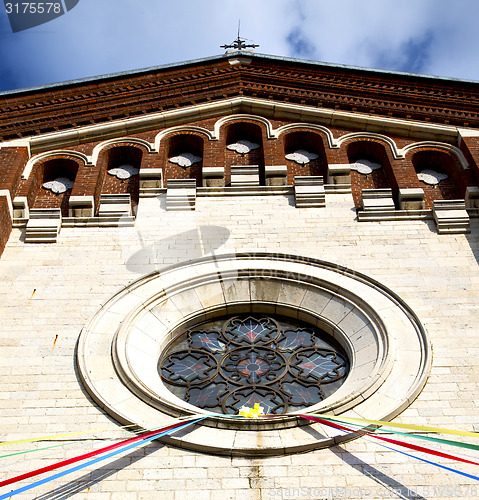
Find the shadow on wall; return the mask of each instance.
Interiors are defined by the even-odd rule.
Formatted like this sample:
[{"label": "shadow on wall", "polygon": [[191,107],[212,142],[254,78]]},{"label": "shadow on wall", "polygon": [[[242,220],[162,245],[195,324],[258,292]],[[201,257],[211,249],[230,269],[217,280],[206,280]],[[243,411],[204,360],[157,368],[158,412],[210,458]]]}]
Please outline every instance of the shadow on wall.
[{"label": "shadow on wall", "polygon": [[471,234],[465,234],[464,236],[468,242],[471,250],[474,256],[477,263],[479,264],[479,226],[478,219],[471,218]]},{"label": "shadow on wall", "polygon": [[355,488],[354,486],[338,487],[338,495],[345,498],[350,497],[345,493],[348,489],[354,492],[353,497],[356,497],[357,490],[362,490],[360,493],[366,498],[385,498],[392,497],[407,500],[427,500],[413,489],[415,487],[407,486],[390,477],[380,470],[363,461],[356,456],[348,452],[343,448],[336,446],[329,449],[344,462],[360,473],[370,478],[376,483],[376,487],[361,487]]},{"label": "shadow on wall", "polygon": [[[152,442],[145,446],[141,447],[122,457],[116,460],[85,474],[82,476],[35,498],[38,500],[65,500],[70,498],[75,494],[86,491],[87,498],[91,488],[109,477],[117,474],[117,472],[129,466],[155,452],[165,446],[157,442]],[[94,491],[100,491],[95,488]]]},{"label": "shadow on wall", "polygon": [[163,266],[165,262],[174,262],[195,259],[211,254],[225,243],[230,238],[230,232],[226,227],[210,225],[212,226],[202,226],[170,236],[146,246],[129,257],[126,263],[127,269],[132,272],[144,274],[154,271]]}]

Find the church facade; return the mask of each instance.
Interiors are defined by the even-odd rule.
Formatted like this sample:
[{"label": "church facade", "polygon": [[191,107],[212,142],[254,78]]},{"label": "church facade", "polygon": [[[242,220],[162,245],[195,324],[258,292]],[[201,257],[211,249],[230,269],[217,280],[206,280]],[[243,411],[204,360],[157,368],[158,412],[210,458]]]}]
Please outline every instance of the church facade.
[{"label": "church facade", "polygon": [[[363,427],[378,420],[428,427],[417,432],[430,438],[432,426],[478,433],[479,334],[475,325],[479,295],[479,83],[324,64],[235,50],[221,56],[0,94],[0,399],[3,442],[11,441],[0,481],[131,437],[133,430],[151,431],[185,419],[199,419],[187,427],[24,492],[24,498],[183,498],[189,494],[196,499],[343,498],[474,498],[477,494],[477,466],[408,450],[329,425],[318,416],[358,419]],[[259,407],[265,418],[241,418],[236,415]],[[29,479],[0,489],[0,495],[34,481]],[[18,440],[51,436],[45,450],[42,442],[25,443]]]}]

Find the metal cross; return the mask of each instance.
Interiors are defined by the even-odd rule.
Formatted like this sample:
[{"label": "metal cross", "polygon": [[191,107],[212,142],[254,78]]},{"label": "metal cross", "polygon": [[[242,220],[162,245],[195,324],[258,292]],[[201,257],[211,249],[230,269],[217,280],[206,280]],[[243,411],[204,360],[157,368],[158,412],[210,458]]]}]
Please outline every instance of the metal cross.
[{"label": "metal cross", "polygon": [[257,44],[246,44],[245,42],[246,40],[242,38],[241,39],[238,33],[238,37],[230,44],[226,44],[219,46],[222,48],[229,49],[227,48],[232,48],[238,50],[242,50],[248,48],[255,48],[260,46]]},{"label": "metal cross", "polygon": [[246,39],[240,37],[240,22],[239,20],[238,26],[238,30],[237,39],[236,39],[230,44],[225,44],[219,47],[227,49],[232,48],[236,50],[242,50],[248,48],[255,48],[260,46],[256,44],[247,44],[245,43]]}]

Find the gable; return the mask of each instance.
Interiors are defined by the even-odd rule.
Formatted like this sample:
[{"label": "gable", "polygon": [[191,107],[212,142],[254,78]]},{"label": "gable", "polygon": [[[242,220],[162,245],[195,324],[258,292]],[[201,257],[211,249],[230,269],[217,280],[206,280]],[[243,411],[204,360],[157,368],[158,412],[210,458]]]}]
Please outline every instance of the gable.
[{"label": "gable", "polygon": [[0,94],[0,139],[7,140],[57,131],[137,117],[143,117],[173,110],[224,101],[238,97],[248,97],[278,103],[307,106],[361,114],[370,114],[404,120],[476,128],[479,124],[479,87],[477,83],[446,79],[345,67],[240,52],[196,61],[101,77]]}]

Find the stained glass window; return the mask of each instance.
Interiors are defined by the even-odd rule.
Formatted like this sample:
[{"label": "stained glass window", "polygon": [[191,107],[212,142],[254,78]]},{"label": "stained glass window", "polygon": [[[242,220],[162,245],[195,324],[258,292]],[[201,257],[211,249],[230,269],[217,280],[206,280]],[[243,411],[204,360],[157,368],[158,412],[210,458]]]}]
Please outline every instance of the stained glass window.
[{"label": "stained glass window", "polygon": [[255,403],[259,403],[265,414],[285,414],[316,404],[329,396],[342,385],[349,371],[348,359],[342,348],[324,332],[309,325],[287,319],[259,316],[237,316],[205,323],[182,334],[166,349],[159,362],[159,372],[164,384],[175,395],[193,405],[216,413],[236,415],[242,406],[253,407]]}]

